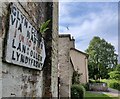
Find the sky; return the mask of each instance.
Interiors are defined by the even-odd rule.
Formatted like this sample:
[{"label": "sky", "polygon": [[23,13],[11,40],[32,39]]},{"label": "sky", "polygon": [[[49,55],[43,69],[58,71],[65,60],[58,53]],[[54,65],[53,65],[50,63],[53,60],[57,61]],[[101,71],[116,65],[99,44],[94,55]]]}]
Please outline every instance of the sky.
[{"label": "sky", "polygon": [[111,43],[115,48],[117,54],[118,52],[118,2],[68,2],[70,0],[67,0],[67,2],[61,2],[59,4],[59,33],[62,34],[71,34],[75,39],[75,45],[77,49],[84,52],[88,47],[89,43],[92,39],[95,36],[99,36],[99,37],[104,39],[108,42]]}]

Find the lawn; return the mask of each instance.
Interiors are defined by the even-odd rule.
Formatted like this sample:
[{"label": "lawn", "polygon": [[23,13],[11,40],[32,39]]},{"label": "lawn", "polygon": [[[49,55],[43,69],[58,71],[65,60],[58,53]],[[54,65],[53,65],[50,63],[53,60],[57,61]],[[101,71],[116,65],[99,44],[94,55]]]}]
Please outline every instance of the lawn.
[{"label": "lawn", "polygon": [[109,96],[111,95],[101,93],[97,93],[87,92],[85,94],[85,99],[119,99],[116,97],[117,98],[114,97]]}]

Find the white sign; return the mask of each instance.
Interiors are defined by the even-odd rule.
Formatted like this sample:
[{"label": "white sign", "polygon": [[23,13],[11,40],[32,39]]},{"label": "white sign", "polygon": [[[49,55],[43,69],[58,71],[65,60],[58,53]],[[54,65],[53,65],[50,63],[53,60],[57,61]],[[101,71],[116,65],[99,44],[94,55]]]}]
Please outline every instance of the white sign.
[{"label": "white sign", "polygon": [[28,20],[14,4],[11,4],[10,9],[11,9],[9,22],[9,26],[7,42],[6,52],[5,59],[8,63],[12,63],[18,65],[27,67],[41,70],[43,66],[44,62],[46,56],[45,51],[44,41],[42,37],[41,37],[39,32],[32,26]]}]

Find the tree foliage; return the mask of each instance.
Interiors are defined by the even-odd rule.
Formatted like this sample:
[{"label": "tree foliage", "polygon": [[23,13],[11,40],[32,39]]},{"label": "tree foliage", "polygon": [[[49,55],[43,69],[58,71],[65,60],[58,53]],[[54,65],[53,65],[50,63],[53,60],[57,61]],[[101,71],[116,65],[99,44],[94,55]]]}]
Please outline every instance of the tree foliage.
[{"label": "tree foliage", "polygon": [[117,63],[117,55],[115,54],[115,50],[114,46],[113,46],[109,43],[103,39],[102,39],[99,37],[94,37],[90,42],[88,49],[86,51],[89,55],[88,64],[89,74],[90,78],[96,79],[101,78],[107,78],[109,77],[108,72],[109,72],[115,68]]},{"label": "tree foliage", "polygon": [[115,70],[120,72],[120,64],[118,64],[115,69]]},{"label": "tree foliage", "polygon": [[112,71],[108,74],[110,75],[110,79],[120,80],[120,71]]},{"label": "tree foliage", "polygon": [[109,73],[110,79],[120,80],[120,64],[118,64],[115,69],[116,70],[112,71]]}]

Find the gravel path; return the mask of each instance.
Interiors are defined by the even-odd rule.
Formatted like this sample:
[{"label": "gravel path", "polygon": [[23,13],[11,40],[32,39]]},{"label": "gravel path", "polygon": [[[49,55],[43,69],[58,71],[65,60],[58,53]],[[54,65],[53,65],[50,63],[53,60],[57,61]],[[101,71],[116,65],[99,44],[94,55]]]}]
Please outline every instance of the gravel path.
[{"label": "gravel path", "polygon": [[109,94],[115,97],[120,97],[120,91],[110,88],[108,88],[109,92],[103,92],[101,93],[108,94]]}]

